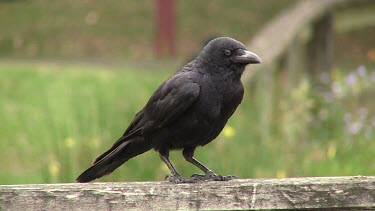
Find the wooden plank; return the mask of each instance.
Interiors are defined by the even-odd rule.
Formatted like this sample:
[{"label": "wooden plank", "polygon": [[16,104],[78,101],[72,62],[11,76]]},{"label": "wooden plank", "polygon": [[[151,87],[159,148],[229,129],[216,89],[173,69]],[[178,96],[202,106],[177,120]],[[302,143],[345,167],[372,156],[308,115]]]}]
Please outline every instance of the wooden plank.
[{"label": "wooden plank", "polygon": [[345,7],[339,9],[334,11],[335,20],[334,23],[334,29],[336,33],[346,33],[350,31],[353,31],[375,26],[375,1],[371,0],[363,0],[358,2],[358,4],[353,4],[353,6],[349,8]]},{"label": "wooden plank", "polygon": [[[304,0],[296,3],[293,7],[277,16],[264,27],[247,45],[249,50],[258,54],[262,59],[262,64],[258,68],[267,70],[268,66],[278,61],[279,58],[286,52],[290,45],[292,45],[294,40],[303,27],[307,27],[324,15],[334,7],[341,4],[349,2],[354,2],[357,0],[326,0],[322,1],[312,0]],[[244,71],[244,80],[249,80],[254,73],[251,71]]]},{"label": "wooden plank", "polygon": [[331,81],[330,77],[331,73],[330,73],[332,66],[333,60],[334,42],[333,38],[334,34],[333,29],[333,17],[331,12],[329,12],[326,14],[313,25],[313,34],[312,38],[308,44],[308,59],[306,59],[308,62],[308,66],[307,68],[310,76],[321,91],[327,91],[328,87],[327,87]]},{"label": "wooden plank", "polygon": [[357,177],[331,177],[272,179],[240,179],[227,182],[211,182],[192,184],[175,184],[167,182],[136,182],[114,183],[97,183],[79,184],[75,183],[63,184],[40,184],[18,185],[0,185],[0,210],[181,210],[201,210],[246,209],[250,210],[269,209],[286,209],[290,210],[303,209],[316,210],[320,209],[357,210],[375,209],[375,176],[367,177],[359,176]]}]

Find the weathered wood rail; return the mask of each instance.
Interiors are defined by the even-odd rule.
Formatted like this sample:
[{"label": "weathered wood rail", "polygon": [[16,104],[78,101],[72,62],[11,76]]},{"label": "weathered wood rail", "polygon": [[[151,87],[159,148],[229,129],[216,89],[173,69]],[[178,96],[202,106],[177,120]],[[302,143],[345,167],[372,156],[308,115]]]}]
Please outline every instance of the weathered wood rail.
[{"label": "weathered wood rail", "polygon": [[235,209],[258,210],[286,209],[291,210],[375,210],[375,177],[356,176],[358,177],[329,177],[274,179],[240,179],[227,182],[211,182],[192,184],[175,184],[168,182],[136,182],[114,183],[97,183],[79,184],[75,183],[63,184],[41,184],[19,185],[0,185],[0,210],[133,210],[231,210]]},{"label": "weathered wood rail", "polygon": [[[253,77],[254,70],[259,70],[254,81],[250,84],[254,89],[253,93],[258,96],[257,101],[253,104],[262,111],[260,115],[260,129],[263,139],[268,140],[271,119],[278,118],[273,116],[277,107],[279,100],[290,93],[291,88],[296,87],[304,76],[308,76],[318,91],[328,92],[334,55],[334,31],[346,31],[350,28],[359,28],[363,26],[375,25],[375,1],[371,0],[301,0],[296,2],[292,7],[278,15],[268,23],[246,44],[249,50],[257,53],[262,59],[262,65],[250,66],[250,70],[244,72],[244,81],[250,81]],[[336,16],[341,18],[338,22]]]},{"label": "weathered wood rail", "polygon": [[[270,73],[277,65],[280,69],[280,61],[287,67],[284,69],[290,69],[295,73],[295,69],[302,73],[301,68],[308,70],[313,74],[330,70],[332,61],[334,21],[334,13],[339,10],[344,12],[347,15],[338,15],[345,20],[341,20],[337,27],[339,31],[346,31],[342,28],[357,28],[361,25],[366,26],[371,25],[375,25],[375,12],[372,10],[364,10],[364,8],[374,8],[375,1],[369,0],[326,0],[322,1],[312,0],[301,0],[289,9],[283,12],[268,23],[250,41],[247,45],[250,50],[255,52],[262,58],[263,64],[257,68],[267,69]],[[353,16],[348,15],[346,11],[356,10],[354,6],[364,6]],[[245,71],[245,80],[251,79],[252,71]],[[308,57],[308,61],[302,57]]]}]

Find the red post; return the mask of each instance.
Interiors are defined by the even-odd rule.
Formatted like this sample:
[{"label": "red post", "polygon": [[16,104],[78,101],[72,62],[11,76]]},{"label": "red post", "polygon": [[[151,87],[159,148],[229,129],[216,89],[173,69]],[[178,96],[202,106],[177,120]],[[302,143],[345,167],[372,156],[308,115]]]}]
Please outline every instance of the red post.
[{"label": "red post", "polygon": [[156,0],[156,33],[155,48],[157,56],[166,56],[166,55],[170,56],[175,54],[175,0]]}]

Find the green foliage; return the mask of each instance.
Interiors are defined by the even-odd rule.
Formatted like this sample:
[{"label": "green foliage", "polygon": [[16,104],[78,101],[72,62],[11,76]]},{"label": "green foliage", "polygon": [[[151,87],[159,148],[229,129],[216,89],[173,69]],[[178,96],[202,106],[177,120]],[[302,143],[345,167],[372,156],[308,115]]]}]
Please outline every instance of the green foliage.
[{"label": "green foliage", "polygon": [[[134,116],[142,107],[157,86],[170,75],[172,71],[149,72],[137,67],[128,66],[116,67],[45,63],[21,64],[1,62],[0,67],[0,123],[1,159],[0,184],[29,183],[72,182],[78,175],[89,166],[94,158],[111,146],[122,133]],[[374,173],[375,167],[373,156],[375,152],[374,111],[373,101],[357,100],[373,95],[374,83],[370,77],[357,79],[356,83],[363,83],[360,90],[346,92],[346,98],[334,91],[336,84],[340,84],[344,90],[352,90],[348,86],[354,86],[345,74],[334,71],[333,93],[328,96],[316,93],[308,80],[304,80],[285,94],[277,104],[271,122],[270,134],[266,134],[271,140],[266,142],[259,125],[263,110],[253,106],[262,96],[250,95],[252,87],[246,87],[244,100],[220,136],[215,141],[201,149],[197,150],[196,157],[214,171],[223,174],[234,174],[240,178],[302,176],[363,175]],[[131,160],[110,175],[98,181],[163,180],[168,171],[155,152],[151,151]],[[171,159],[178,170],[186,176],[200,171],[185,161],[179,152],[172,152]],[[162,69],[173,70],[177,68],[169,66]],[[359,129],[351,124],[361,124]]]},{"label": "green foliage", "polygon": [[[0,56],[11,58],[50,58],[89,59],[96,58],[122,60],[126,58],[148,58],[153,57],[155,36],[155,1],[113,0],[102,1],[98,0],[82,1],[76,1],[70,0],[62,1],[37,0],[39,1],[16,1],[0,2],[0,26],[1,30],[0,39]],[[216,36],[231,36],[239,40],[246,41],[258,31],[262,25],[276,15],[283,9],[291,5],[296,0],[270,0],[266,1],[252,0],[238,0],[234,3],[226,0],[192,0],[188,1],[178,0],[176,4],[176,36],[179,44],[178,53],[186,58],[201,48],[201,42],[209,37]]]}]

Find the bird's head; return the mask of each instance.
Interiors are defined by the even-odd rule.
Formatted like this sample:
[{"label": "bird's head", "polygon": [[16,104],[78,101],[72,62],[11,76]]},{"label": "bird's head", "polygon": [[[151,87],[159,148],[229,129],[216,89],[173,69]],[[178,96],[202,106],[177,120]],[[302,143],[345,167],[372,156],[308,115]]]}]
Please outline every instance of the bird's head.
[{"label": "bird's head", "polygon": [[219,67],[228,68],[239,71],[241,75],[246,65],[251,64],[261,63],[261,58],[254,53],[247,50],[246,49],[245,45],[238,41],[232,38],[228,37],[220,37],[210,41],[203,49],[198,58],[199,60],[204,62],[207,65],[214,67]]}]

